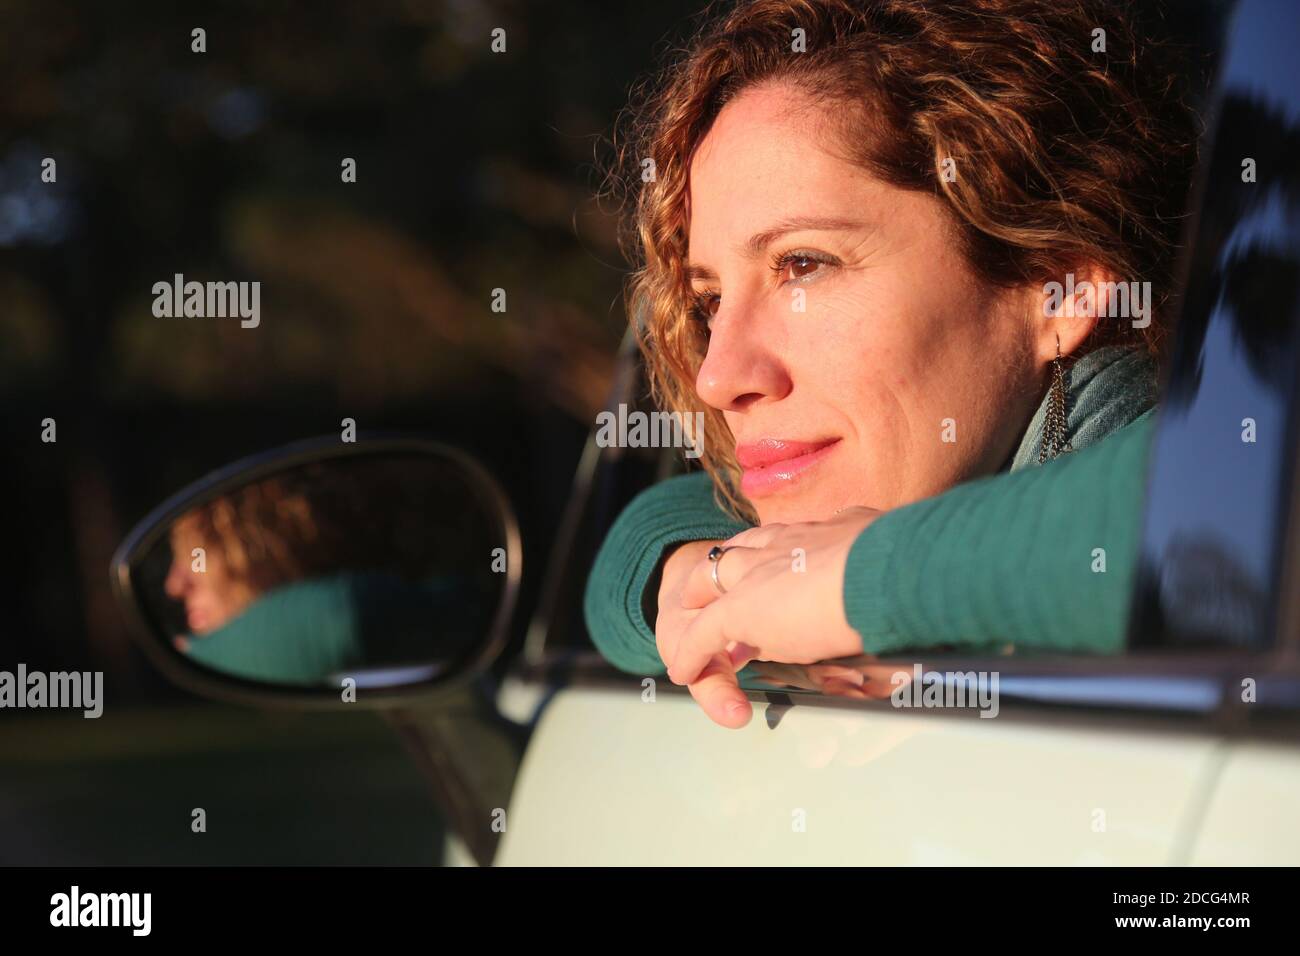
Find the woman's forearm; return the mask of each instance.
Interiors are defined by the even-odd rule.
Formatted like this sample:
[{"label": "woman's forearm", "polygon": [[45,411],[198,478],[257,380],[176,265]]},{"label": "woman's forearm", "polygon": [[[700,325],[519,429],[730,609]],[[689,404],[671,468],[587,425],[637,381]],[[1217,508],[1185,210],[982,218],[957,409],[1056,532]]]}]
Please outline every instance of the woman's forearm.
[{"label": "woman's forearm", "polygon": [[844,573],[845,614],[869,653],[880,654],[921,647],[988,645],[997,642],[1059,651],[1113,653],[1123,648],[1141,528],[1147,458],[1154,427],[1154,412],[1147,413],[1098,444],[1044,465],[967,484],[884,515],[864,531],[853,544]]}]

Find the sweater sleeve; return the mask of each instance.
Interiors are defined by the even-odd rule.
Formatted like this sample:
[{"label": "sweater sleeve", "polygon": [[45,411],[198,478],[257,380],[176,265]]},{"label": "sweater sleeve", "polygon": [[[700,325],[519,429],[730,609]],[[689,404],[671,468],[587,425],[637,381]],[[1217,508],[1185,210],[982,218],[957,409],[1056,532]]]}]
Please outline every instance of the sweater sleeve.
[{"label": "sweater sleeve", "polygon": [[730,538],[749,526],[727,514],[715,501],[712,482],[707,474],[699,472],[666,480],[639,494],[615,521],[599,551],[586,585],[584,612],[589,635],[604,657],[621,670],[644,676],[663,674],[666,669],[658,655],[654,632],[644,616],[642,599],[667,549],[689,541]]},{"label": "sweater sleeve", "polygon": [[846,565],[844,585],[845,613],[868,653],[882,654],[906,648],[987,645],[995,641],[1051,651],[1114,653],[1123,649],[1140,535],[1147,462],[1156,419],[1150,410],[1103,441],[1043,465],[971,483],[885,514],[856,539]]}]

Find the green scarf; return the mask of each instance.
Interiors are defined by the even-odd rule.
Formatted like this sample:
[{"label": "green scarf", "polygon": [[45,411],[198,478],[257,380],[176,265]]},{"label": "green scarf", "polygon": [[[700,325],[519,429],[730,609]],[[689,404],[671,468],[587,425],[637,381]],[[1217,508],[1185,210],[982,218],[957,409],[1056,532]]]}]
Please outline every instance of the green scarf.
[{"label": "green scarf", "polygon": [[[1087,353],[1065,371],[1067,398],[1067,438],[1074,451],[1101,440],[1134,420],[1156,404],[1157,396],[1157,375],[1155,361],[1148,353],[1122,346],[1109,346]],[[1044,426],[1049,396],[1045,395],[1008,467],[1011,472],[1037,464],[1044,437]]]}]

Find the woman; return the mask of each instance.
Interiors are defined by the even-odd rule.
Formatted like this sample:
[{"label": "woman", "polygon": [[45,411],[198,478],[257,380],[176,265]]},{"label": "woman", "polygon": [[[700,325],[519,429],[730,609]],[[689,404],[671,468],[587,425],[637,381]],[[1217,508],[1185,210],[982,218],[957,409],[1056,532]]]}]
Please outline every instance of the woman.
[{"label": "woman", "polygon": [[314,686],[366,667],[428,665],[468,653],[483,625],[482,603],[465,599],[475,593],[469,581],[452,570],[463,564],[463,542],[477,539],[450,523],[439,507],[448,498],[440,484],[441,467],[431,474],[404,460],[311,465],[237,488],[187,511],[171,528],[172,563],[164,583],[165,595],[183,604],[189,634],[175,640],[192,661],[228,674],[265,682]]},{"label": "woman", "polygon": [[991,648],[1012,645],[1111,653],[1122,646],[1155,388],[1196,131],[1170,51],[1141,37],[1125,5],[1027,0],[971,0],[941,4],[903,0],[756,0],[711,22],[632,113],[627,159],[638,175],[634,218],[642,265],[630,284],[629,301],[655,395],[672,412],[707,412],[702,473],[666,482],[636,499],[610,532],[589,580],[586,607],[590,633],[615,665],[685,683],[713,720],[737,728],[751,715],[735,673],[750,660],[800,663],[919,647]]},{"label": "woman", "polygon": [[[193,645],[192,638],[204,638],[237,618],[264,593],[304,577],[318,568],[308,566],[313,559],[330,558],[338,549],[338,541],[327,542],[305,490],[281,479],[267,479],[190,509],[174,522],[170,530],[172,561],[163,585],[166,596],[182,604],[191,638],[178,639],[183,648]],[[333,567],[340,562],[327,560],[324,566]]]}]

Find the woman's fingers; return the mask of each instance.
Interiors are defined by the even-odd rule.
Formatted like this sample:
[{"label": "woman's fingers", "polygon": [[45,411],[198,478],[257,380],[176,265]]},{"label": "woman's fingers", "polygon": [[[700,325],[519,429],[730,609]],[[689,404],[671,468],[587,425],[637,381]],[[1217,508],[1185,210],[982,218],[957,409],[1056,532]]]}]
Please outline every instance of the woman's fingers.
[{"label": "woman's fingers", "polygon": [[726,646],[733,671],[738,671],[753,661],[759,659],[757,648],[741,642],[729,641]]},{"label": "woman's fingers", "polygon": [[859,699],[870,699],[871,695],[860,685],[835,678],[829,678],[820,684],[819,688],[823,694],[830,696],[841,696]]},{"label": "woman's fingers", "polygon": [[752,548],[764,548],[768,546],[778,533],[785,529],[787,525],[776,523],[753,527],[739,533],[722,543],[727,546],[738,546]]},{"label": "woman's fingers", "polygon": [[665,666],[670,665],[675,657],[678,644],[685,630],[698,611],[679,608],[669,608],[660,613],[656,622],[655,634],[657,650]]},{"label": "woman's fingers", "polygon": [[739,729],[748,723],[752,715],[752,706],[739,686],[736,674],[732,668],[727,654],[723,653],[714,657],[706,666],[695,681],[689,685],[690,692],[705,714],[716,723],[732,729]]},{"label": "woman's fingers", "polygon": [[726,657],[730,667],[730,658],[727,652],[727,645],[732,641],[743,642],[743,635],[727,634],[728,627],[734,628],[735,622],[728,618],[734,618],[737,609],[732,602],[724,599],[715,602],[700,610],[681,634],[668,669],[668,676],[675,684],[688,685],[697,681],[704,670],[717,657]]},{"label": "woman's fingers", "polygon": [[[683,608],[694,609],[703,608],[722,596],[713,581],[713,571],[716,563],[705,558],[693,568],[682,590],[681,603]],[[754,566],[762,562],[766,553],[757,549],[737,546],[730,549],[717,560],[716,564],[719,581],[727,591],[736,586]]]},{"label": "woman's fingers", "polygon": [[808,666],[809,676],[816,680],[837,680],[845,683],[849,683],[861,687],[865,682],[865,676],[861,669],[845,665],[823,663]]}]

